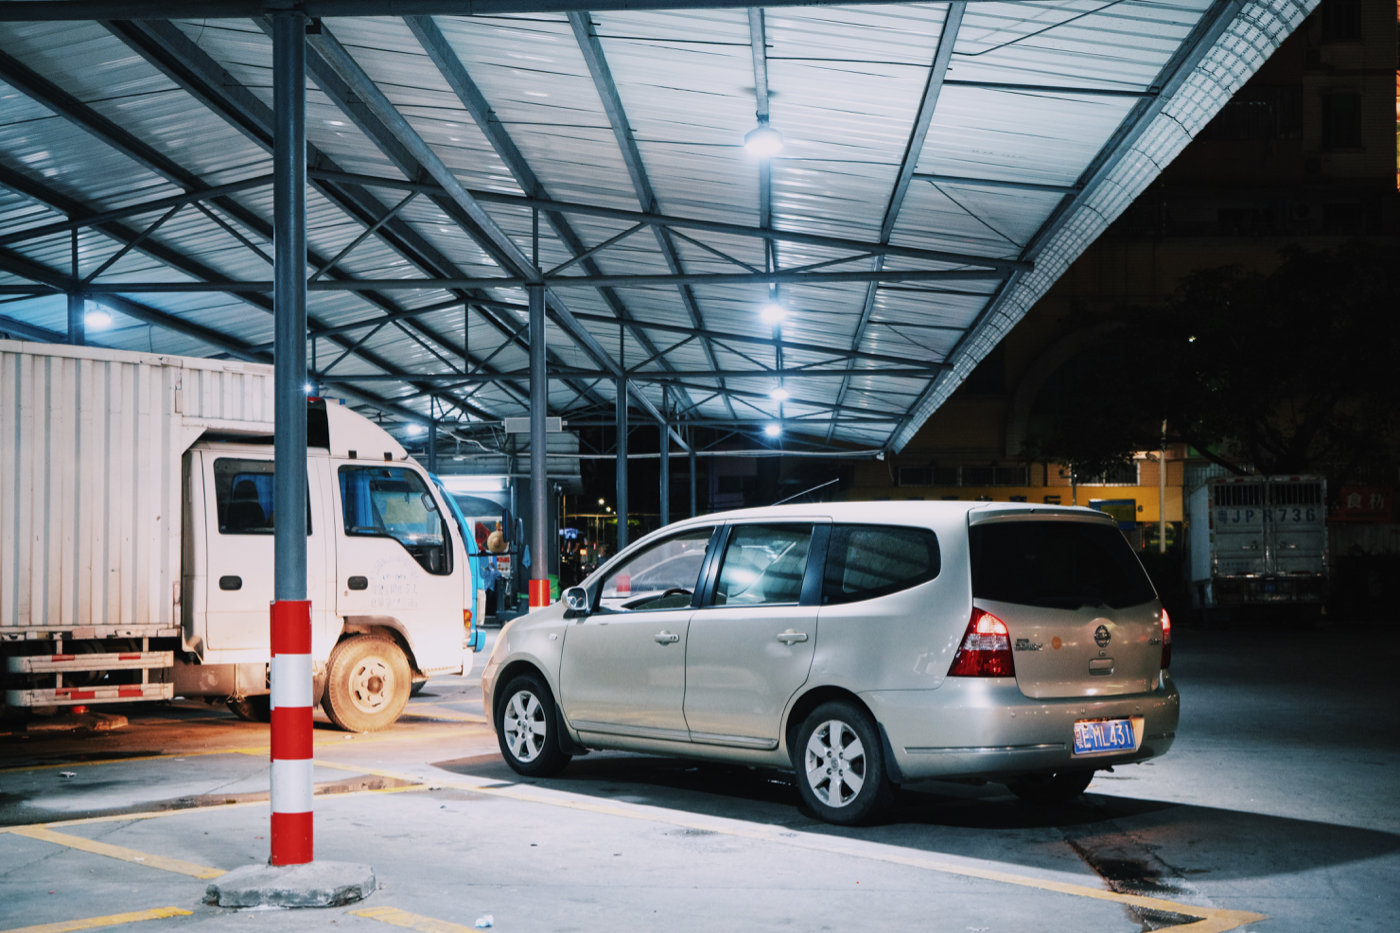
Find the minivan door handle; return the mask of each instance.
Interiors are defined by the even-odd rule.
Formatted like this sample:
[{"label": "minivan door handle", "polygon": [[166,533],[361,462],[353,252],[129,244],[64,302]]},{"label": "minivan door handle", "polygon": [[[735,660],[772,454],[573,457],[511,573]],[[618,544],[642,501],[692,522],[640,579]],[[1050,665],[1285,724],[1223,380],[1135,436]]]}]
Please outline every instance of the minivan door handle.
[{"label": "minivan door handle", "polygon": [[797,632],[791,629],[781,633],[776,636],[777,640],[782,642],[786,645],[790,646],[795,643],[808,641],[808,635],[805,633]]},{"label": "minivan door handle", "polygon": [[348,578],[347,583],[348,590],[366,590],[368,587],[368,581],[366,576],[355,575]]},{"label": "minivan door handle", "polygon": [[654,639],[657,643],[662,645],[673,644],[680,640],[680,635],[668,632],[664,630],[654,635]]}]

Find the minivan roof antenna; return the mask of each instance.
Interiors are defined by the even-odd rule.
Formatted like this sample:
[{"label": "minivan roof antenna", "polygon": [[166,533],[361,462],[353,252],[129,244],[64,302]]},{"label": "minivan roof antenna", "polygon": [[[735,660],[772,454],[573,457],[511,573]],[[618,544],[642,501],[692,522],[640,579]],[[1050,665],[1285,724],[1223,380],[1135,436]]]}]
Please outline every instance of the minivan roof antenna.
[{"label": "minivan roof antenna", "polygon": [[778,505],[788,503],[835,484],[839,483],[839,478],[836,478],[772,503],[770,505]]}]

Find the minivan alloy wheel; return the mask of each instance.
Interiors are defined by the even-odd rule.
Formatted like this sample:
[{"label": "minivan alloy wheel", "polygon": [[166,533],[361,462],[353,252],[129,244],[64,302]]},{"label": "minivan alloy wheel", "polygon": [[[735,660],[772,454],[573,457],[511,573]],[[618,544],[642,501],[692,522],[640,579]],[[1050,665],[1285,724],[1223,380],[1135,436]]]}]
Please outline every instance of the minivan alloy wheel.
[{"label": "minivan alloy wheel", "polygon": [[891,789],[884,762],[879,732],[868,712],[854,702],[834,700],[820,705],[807,716],[795,734],[792,749],[793,765],[798,774],[798,790],[805,804],[821,819],[846,826],[863,822],[880,808],[889,797]]},{"label": "minivan alloy wheel", "polygon": [[865,750],[859,738],[846,723],[838,720],[829,720],[820,724],[811,735],[805,751],[806,777],[814,793],[826,806],[845,807],[858,796],[865,781],[866,759]]},{"label": "minivan alloy wheel", "polygon": [[534,761],[541,753],[546,737],[546,727],[542,706],[537,698],[527,690],[521,690],[509,698],[505,708],[503,720],[504,734],[514,756],[523,763]]},{"label": "minivan alloy wheel", "polygon": [[549,776],[558,773],[572,757],[562,749],[556,733],[558,721],[552,696],[542,679],[535,672],[514,676],[504,687],[496,704],[494,716],[499,748],[508,765],[518,773],[533,777]]}]

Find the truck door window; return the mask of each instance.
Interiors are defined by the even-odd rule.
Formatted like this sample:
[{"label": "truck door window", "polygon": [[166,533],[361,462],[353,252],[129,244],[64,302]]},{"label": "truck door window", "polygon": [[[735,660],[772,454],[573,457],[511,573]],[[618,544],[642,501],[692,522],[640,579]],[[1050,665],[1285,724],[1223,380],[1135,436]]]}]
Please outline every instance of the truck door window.
[{"label": "truck door window", "polygon": [[[218,457],[213,466],[216,503],[220,533],[232,535],[271,535],[274,530],[273,488],[274,484],[273,462]],[[306,534],[311,535],[311,513],[308,499]]]},{"label": "truck door window", "polygon": [[399,542],[428,573],[443,575],[452,573],[450,541],[444,519],[421,477],[413,471],[405,468],[377,466],[341,466],[339,476],[345,533],[349,535],[389,537]]}]

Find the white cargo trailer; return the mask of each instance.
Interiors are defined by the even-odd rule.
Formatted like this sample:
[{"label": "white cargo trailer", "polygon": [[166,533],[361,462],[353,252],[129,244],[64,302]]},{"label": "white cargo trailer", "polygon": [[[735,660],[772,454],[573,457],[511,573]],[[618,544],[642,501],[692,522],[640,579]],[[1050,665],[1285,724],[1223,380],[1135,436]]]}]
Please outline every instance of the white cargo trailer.
[{"label": "white cargo trailer", "polygon": [[1326,598],[1328,575],[1328,545],[1325,480],[1314,476],[1243,476],[1212,479],[1195,490],[1188,499],[1188,561],[1194,606],[1203,610],[1281,605],[1320,607]]},{"label": "white cargo trailer", "polygon": [[[271,366],[0,340],[0,622],[6,705],[22,708],[202,697],[223,700],[246,719],[267,716],[270,609],[273,592],[273,376]],[[479,634],[471,629],[475,592],[465,541],[433,480],[382,428],[335,402],[308,399],[307,597],[311,603],[315,692],[333,722],[355,732],[383,728],[399,718],[416,677],[469,671]]]}]

